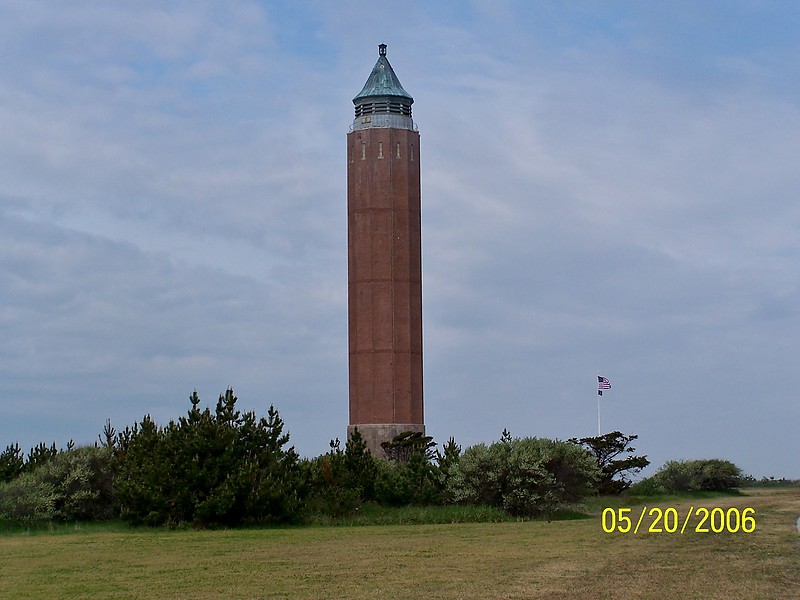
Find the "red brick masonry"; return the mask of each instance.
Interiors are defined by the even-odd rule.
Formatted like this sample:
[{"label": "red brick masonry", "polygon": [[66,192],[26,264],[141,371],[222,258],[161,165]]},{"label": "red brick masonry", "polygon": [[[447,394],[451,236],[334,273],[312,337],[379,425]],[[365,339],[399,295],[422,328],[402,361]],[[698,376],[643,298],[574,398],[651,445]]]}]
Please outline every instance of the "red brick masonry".
[{"label": "red brick masonry", "polygon": [[352,131],[348,136],[348,262],[350,410],[350,425],[380,425],[407,424],[418,430],[423,427],[421,256],[419,133],[408,129],[375,127]]}]

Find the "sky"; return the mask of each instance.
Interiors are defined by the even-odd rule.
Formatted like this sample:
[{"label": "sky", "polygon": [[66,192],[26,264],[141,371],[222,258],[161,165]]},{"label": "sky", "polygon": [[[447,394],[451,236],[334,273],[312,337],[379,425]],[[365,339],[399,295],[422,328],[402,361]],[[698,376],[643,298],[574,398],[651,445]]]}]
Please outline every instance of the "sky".
[{"label": "sky", "polygon": [[597,434],[597,372],[614,385],[601,399],[601,429],[640,436],[633,445],[652,462],[648,475],[668,460],[723,457],[752,475],[800,478],[797,368],[800,361],[800,4],[767,1],[385,2],[141,2],[2,0],[0,4],[0,302],[0,444],[93,444],[107,421],[120,430],[149,414],[161,425],[186,413],[193,389],[207,406],[231,386],[242,408],[263,415],[274,403],[301,456],[325,453],[332,438],[344,438],[348,421],[347,340],[346,136],[353,119],[353,103],[377,59],[380,42],[413,104],[421,137],[425,421],[427,432],[442,444],[452,435],[462,447],[499,440],[500,433],[563,439]]}]

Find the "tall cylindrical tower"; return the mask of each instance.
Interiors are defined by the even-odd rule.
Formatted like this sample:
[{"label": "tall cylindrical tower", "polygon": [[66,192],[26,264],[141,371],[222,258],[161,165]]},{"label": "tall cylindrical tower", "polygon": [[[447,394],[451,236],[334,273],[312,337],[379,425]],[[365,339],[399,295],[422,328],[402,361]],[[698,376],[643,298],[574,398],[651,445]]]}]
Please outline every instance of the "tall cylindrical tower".
[{"label": "tall cylindrical tower", "polygon": [[349,436],[356,426],[375,455],[384,456],[380,444],[405,431],[424,432],[422,366],[422,319],[419,136],[411,116],[412,97],[403,89],[386,56],[386,44],[380,44],[378,60],[361,92],[354,98],[355,120],[347,137],[348,157],[348,298],[349,320]]}]

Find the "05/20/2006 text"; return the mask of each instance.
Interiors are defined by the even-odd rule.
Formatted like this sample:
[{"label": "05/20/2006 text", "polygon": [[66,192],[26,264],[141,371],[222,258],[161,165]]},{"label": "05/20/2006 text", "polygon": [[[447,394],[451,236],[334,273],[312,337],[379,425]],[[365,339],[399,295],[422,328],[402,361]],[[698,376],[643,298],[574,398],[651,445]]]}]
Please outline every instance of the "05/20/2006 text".
[{"label": "05/20/2006 text", "polygon": [[[608,533],[631,533],[636,534],[640,532],[655,533],[678,533],[683,534],[688,531],[698,533],[753,533],[756,528],[755,509],[749,507],[741,509],[735,507],[724,509],[719,507],[711,508],[690,506],[685,516],[681,518],[677,509],[673,507],[665,508],[643,506],[637,517],[630,508],[607,508],[603,510],[601,521],[603,532]],[[641,526],[646,515],[652,519],[646,527]],[[694,517],[695,521],[693,526],[689,526],[690,520]]]}]

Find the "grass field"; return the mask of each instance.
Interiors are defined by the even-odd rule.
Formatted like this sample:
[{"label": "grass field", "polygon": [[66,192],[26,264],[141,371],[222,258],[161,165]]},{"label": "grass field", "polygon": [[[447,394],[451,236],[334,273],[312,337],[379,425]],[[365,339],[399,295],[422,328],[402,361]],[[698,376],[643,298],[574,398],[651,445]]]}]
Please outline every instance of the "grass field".
[{"label": "grass field", "polygon": [[[743,598],[757,599],[800,598],[800,535],[795,528],[800,509],[800,489],[748,489],[745,495],[704,499],[665,500],[657,505],[663,509],[674,507],[682,519],[691,507],[755,508],[756,530],[752,533],[694,533],[698,520],[692,517],[685,533],[645,533],[652,519],[645,517],[637,534],[603,533],[600,516],[602,505],[589,507],[597,516],[582,520],[423,525],[320,527],[224,531],[127,530],[123,527],[83,528],[69,532],[0,535],[0,599],[44,598],[335,598],[340,599],[409,598],[524,598],[649,599],[682,598],[716,599]],[[634,525],[644,505],[632,505],[631,512]]]}]

